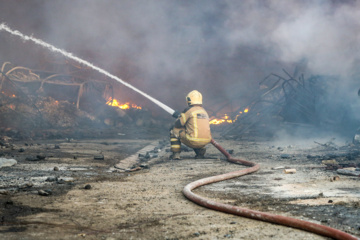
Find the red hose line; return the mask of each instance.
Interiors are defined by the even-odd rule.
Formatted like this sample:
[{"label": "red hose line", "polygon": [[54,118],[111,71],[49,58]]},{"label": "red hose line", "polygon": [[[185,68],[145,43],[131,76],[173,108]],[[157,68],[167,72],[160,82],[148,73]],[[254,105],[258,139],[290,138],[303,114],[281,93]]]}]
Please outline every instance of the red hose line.
[{"label": "red hose line", "polygon": [[205,198],[193,193],[192,190],[201,186],[237,177],[258,171],[260,167],[259,164],[239,159],[232,158],[231,155],[214,140],[212,138],[211,142],[219,151],[225,155],[228,161],[244,165],[251,167],[249,168],[224,174],[201,179],[193,182],[185,186],[182,193],[190,200],[202,206],[219,211],[228,213],[240,216],[277,224],[296,228],[335,239],[344,240],[359,240],[359,239],[349,234],[336,229],[302,220],[253,210],[238,207],[213,201]]}]

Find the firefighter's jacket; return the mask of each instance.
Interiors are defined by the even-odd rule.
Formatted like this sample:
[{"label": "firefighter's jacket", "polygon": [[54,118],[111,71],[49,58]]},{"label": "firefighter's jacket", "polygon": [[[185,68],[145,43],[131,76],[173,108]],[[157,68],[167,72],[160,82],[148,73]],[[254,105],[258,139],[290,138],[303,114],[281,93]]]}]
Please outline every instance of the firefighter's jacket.
[{"label": "firefighter's jacket", "polygon": [[175,127],[180,128],[185,128],[185,134],[180,134],[181,141],[187,145],[194,148],[199,148],[203,147],[210,142],[212,138],[211,134],[209,121],[209,117],[207,113],[204,108],[200,105],[194,105],[190,106],[183,111],[178,119],[175,124]]}]

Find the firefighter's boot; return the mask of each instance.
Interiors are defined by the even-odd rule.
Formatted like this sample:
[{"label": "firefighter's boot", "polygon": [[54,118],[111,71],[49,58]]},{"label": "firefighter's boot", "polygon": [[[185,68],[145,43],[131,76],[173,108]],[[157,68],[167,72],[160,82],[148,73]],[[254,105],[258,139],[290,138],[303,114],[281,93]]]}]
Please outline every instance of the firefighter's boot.
[{"label": "firefighter's boot", "polygon": [[202,159],[206,158],[204,156],[206,152],[206,148],[204,147],[202,148],[194,149],[194,150],[196,154],[195,159]]},{"label": "firefighter's boot", "polygon": [[169,159],[176,160],[180,160],[181,159],[180,154],[180,152],[173,152]]},{"label": "firefighter's boot", "polygon": [[181,159],[180,157],[181,147],[181,143],[180,139],[176,136],[174,129],[173,128],[170,132],[170,137],[171,149],[172,154],[169,159],[177,160]]}]

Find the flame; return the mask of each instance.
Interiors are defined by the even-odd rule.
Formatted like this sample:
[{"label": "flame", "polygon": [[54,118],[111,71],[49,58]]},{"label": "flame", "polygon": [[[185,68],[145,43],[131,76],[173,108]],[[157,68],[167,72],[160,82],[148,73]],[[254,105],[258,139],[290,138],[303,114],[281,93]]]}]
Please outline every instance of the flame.
[{"label": "flame", "polygon": [[9,97],[14,98],[17,96],[14,94],[5,93],[3,90],[1,93]]},{"label": "flame", "polygon": [[142,109],[142,107],[135,104],[131,104],[131,108]]},{"label": "flame", "polygon": [[222,118],[216,118],[212,119],[209,123],[214,125],[218,125],[224,123],[233,123],[233,120],[229,119],[229,117],[226,113]]},{"label": "flame", "polygon": [[225,123],[233,123],[237,121],[238,117],[242,114],[247,113],[249,112],[249,108],[247,108],[242,111],[240,111],[238,115],[236,115],[234,119],[230,119],[228,115],[226,114],[224,114],[224,116],[220,118],[215,118],[208,122],[213,125],[217,125]]},{"label": "flame", "polygon": [[132,108],[137,109],[142,109],[142,107],[135,104],[131,104],[128,102],[127,102],[123,104],[119,103],[120,102],[116,99],[112,99],[111,96],[106,103],[106,104],[110,106],[119,107],[121,109],[128,109]]}]

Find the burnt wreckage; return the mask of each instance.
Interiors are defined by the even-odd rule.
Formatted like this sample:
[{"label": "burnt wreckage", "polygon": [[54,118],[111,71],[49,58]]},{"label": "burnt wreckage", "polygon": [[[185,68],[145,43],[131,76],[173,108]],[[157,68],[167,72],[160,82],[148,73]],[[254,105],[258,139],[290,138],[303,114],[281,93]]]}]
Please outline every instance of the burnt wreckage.
[{"label": "burnt wreckage", "polygon": [[[118,107],[113,107],[116,100],[114,97],[113,83],[107,79],[103,80],[95,80],[81,76],[81,72],[77,74],[61,74],[39,70],[35,70],[19,66],[14,66],[7,61],[1,66],[0,85],[0,119],[1,127],[0,131],[5,135],[21,138],[40,136],[49,137],[55,132],[63,132],[67,129],[75,129],[79,131],[84,128],[83,134],[87,131],[93,132],[94,128],[120,127],[126,124],[134,124],[138,126],[143,126],[146,124],[160,125],[157,120],[152,119],[151,115],[148,111],[137,106],[133,107],[129,105],[127,111]],[[144,119],[150,119],[150,121],[144,121]]]},{"label": "burnt wreckage", "polygon": [[[339,82],[337,78],[329,76],[314,75],[306,79],[302,73],[296,78],[283,69],[284,76],[272,73],[259,82],[259,89],[248,102],[238,105],[241,106],[233,110],[229,117],[230,121],[234,124],[229,124],[223,129],[222,136],[236,139],[240,138],[244,133],[251,132],[253,133],[258,132],[272,134],[279,130],[278,125],[292,133],[298,127],[312,131],[320,131],[334,133],[349,137],[353,136],[360,122],[349,114],[350,106],[341,99],[337,100],[335,96],[332,95],[331,90]],[[242,109],[248,110],[247,114],[241,113]],[[224,103],[221,107],[226,107],[229,103]],[[220,108],[214,112],[220,111]]]},{"label": "burnt wreckage", "polygon": [[[87,77],[85,71],[68,63],[72,68],[68,74],[62,74],[40,70],[35,70],[19,66],[14,66],[8,62],[4,62],[1,68],[0,83],[0,115],[1,131],[7,131],[8,135],[21,130],[32,129],[40,131],[44,129],[50,129],[98,126],[121,126],[125,124],[135,123],[138,125],[151,124],[158,127],[162,126],[159,121],[154,119],[146,110],[138,111],[141,107],[136,107],[128,111],[118,108],[111,107],[116,100],[114,96],[114,87],[117,83],[108,79],[100,80],[94,80]],[[237,94],[228,97],[231,101],[217,101],[221,104],[210,104],[209,112],[213,119],[222,109],[231,109],[224,124],[212,125],[214,131],[221,129],[221,137],[236,139],[241,138],[245,133],[260,134],[272,134],[279,130],[278,126],[291,132],[297,127],[333,132],[347,136],[354,136],[359,123],[348,114],[349,106],[340,101],[334,101],[329,91],[337,82],[336,77],[322,76],[312,76],[306,79],[303,74],[295,74],[293,76],[283,69],[283,75],[271,73],[259,83],[259,90],[253,94],[251,99],[244,103],[239,100]],[[359,143],[357,134],[354,139],[355,143]],[[151,121],[144,121],[147,117]],[[246,108],[246,113],[241,111]]]}]

